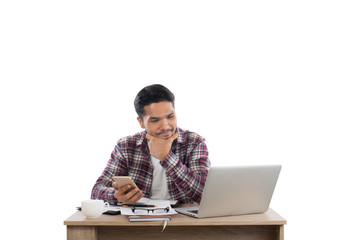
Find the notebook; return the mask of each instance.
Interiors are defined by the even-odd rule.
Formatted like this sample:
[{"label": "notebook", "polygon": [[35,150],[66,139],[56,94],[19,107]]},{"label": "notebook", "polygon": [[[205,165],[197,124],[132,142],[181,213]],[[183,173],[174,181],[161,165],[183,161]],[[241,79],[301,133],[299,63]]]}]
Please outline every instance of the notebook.
[{"label": "notebook", "polygon": [[216,166],[210,168],[204,189],[201,201],[199,207],[181,208],[174,208],[177,212],[199,218],[238,215],[262,213],[267,211],[277,182],[281,168],[281,165],[260,165],[256,166],[232,166],[222,167]]}]

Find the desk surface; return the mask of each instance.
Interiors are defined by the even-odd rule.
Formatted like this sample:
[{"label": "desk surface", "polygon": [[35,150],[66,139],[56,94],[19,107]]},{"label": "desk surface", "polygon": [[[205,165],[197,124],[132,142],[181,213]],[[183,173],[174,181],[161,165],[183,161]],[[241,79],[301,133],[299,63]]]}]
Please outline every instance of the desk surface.
[{"label": "desk surface", "polygon": [[[172,220],[168,222],[168,226],[215,226],[224,225],[222,226],[230,225],[228,226],[235,225],[282,225],[286,224],[286,220],[283,218],[273,210],[269,209],[268,211],[262,214],[257,214],[234,216],[223,217],[209,218],[204,218],[200,219],[187,216],[182,214],[172,215]],[[78,211],[64,221],[64,225],[71,226],[133,226],[155,226],[159,226],[164,223],[160,221],[152,222],[134,222],[132,223],[128,221],[127,216],[121,215],[101,215],[100,218],[94,219],[88,219],[80,212],[82,211]]]}]

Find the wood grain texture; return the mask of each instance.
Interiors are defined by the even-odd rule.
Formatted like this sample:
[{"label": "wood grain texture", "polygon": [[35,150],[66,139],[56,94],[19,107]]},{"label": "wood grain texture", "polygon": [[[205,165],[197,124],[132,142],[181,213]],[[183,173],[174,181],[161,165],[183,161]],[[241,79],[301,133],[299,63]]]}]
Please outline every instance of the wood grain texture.
[{"label": "wood grain texture", "polygon": [[[199,219],[180,214],[174,215],[173,214],[172,219],[168,224],[168,226],[202,226],[231,225],[229,226],[238,225],[285,225],[287,221],[270,208],[266,213],[260,214],[256,214],[235,216],[223,217],[207,218]],[[131,226],[131,224],[134,224],[134,226],[161,226],[164,224],[161,222],[138,222],[134,223],[128,222],[127,216],[117,215],[113,216],[109,215],[103,215],[99,218],[95,219],[88,219],[79,211],[78,211],[64,221],[64,225],[71,226],[73,225],[78,226]]]},{"label": "wood grain texture", "polygon": [[97,240],[120,239],[118,240],[129,239],[143,240],[151,239],[155,240],[162,239],[182,240],[191,239],[191,240],[198,239],[206,240],[213,239],[264,240],[284,240],[284,225],[287,221],[270,208],[266,213],[225,217],[208,218],[198,219],[180,214],[172,216],[172,220],[168,222],[166,229],[161,233],[164,222],[160,221],[152,222],[129,222],[127,216],[117,215],[113,216],[109,215],[103,215],[99,218],[95,219],[87,219],[79,210],[63,222],[67,227],[67,240]]},{"label": "wood grain texture", "polygon": [[70,240],[98,240],[97,229],[96,227],[88,226],[83,227],[81,226],[67,226],[67,239]]},{"label": "wood grain texture", "polygon": [[280,225],[279,227],[279,231],[278,238],[280,240],[284,240],[284,225]]},{"label": "wood grain texture", "polygon": [[161,233],[162,227],[153,227],[98,227],[98,236],[99,240],[121,239],[122,240],[128,239],[141,240],[152,239],[157,240],[161,239],[184,240],[204,239],[202,240],[219,239],[226,240],[230,239],[247,240],[278,240],[278,226],[215,226],[203,227],[199,226],[183,227],[177,227],[169,226]]}]

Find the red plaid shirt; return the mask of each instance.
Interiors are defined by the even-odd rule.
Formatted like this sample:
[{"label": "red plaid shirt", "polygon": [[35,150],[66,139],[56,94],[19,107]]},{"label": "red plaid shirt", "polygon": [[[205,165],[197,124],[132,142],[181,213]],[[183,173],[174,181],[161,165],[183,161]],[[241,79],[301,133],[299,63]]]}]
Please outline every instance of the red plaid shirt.
[{"label": "red plaid shirt", "polygon": [[[195,133],[177,128],[178,137],[173,143],[170,151],[166,158],[161,164],[166,171],[167,180],[169,193],[172,199],[184,203],[200,202],[208,171],[210,164],[207,147],[205,143],[205,139]],[[115,191],[112,187],[113,180],[112,176],[131,176],[138,187],[143,193],[145,197],[150,197],[153,174],[153,167],[146,137],[146,131],[120,139],[117,144],[106,167],[94,186],[92,190],[91,199],[102,199],[112,204],[117,203],[117,199],[113,195]]]}]

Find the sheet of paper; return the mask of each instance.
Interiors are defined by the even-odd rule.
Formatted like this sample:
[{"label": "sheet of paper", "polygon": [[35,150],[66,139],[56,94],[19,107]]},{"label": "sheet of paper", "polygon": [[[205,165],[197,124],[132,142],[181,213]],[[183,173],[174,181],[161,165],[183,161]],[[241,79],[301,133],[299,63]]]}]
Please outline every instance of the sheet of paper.
[{"label": "sheet of paper", "polygon": [[179,201],[175,200],[154,200],[147,198],[142,198],[136,203],[141,204],[157,205],[158,205],[158,202],[161,201],[168,201],[170,205],[174,205]]}]

